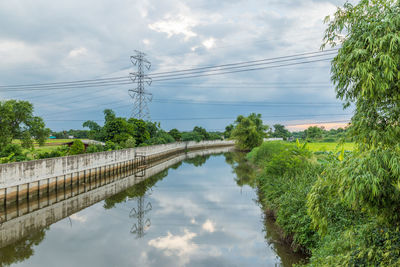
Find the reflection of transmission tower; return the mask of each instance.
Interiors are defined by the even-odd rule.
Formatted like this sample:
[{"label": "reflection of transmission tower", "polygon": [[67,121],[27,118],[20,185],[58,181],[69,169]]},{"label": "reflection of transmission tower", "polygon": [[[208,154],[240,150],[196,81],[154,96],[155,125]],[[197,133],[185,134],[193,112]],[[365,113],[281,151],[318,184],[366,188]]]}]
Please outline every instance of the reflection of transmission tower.
[{"label": "reflection of transmission tower", "polygon": [[151,63],[144,57],[147,55],[139,51],[135,50],[136,54],[137,55],[131,56],[131,62],[138,68],[137,72],[130,73],[130,77],[133,82],[138,84],[135,89],[130,89],[129,93],[132,99],[133,99],[134,105],[131,118],[132,117],[139,119],[149,119],[149,112],[147,103],[152,101],[152,94],[145,90],[145,84],[146,82],[149,86],[152,82],[151,78],[144,73],[144,66],[148,71],[151,67]]},{"label": "reflection of transmission tower", "polygon": [[132,234],[136,234],[136,238],[141,238],[145,235],[145,231],[149,229],[151,224],[150,220],[148,217],[145,221],[145,214],[150,211],[152,210],[152,206],[150,202],[149,201],[145,207],[145,195],[138,197],[137,210],[133,207],[129,215],[132,218],[137,218],[137,223],[136,223],[132,226],[131,231]]}]

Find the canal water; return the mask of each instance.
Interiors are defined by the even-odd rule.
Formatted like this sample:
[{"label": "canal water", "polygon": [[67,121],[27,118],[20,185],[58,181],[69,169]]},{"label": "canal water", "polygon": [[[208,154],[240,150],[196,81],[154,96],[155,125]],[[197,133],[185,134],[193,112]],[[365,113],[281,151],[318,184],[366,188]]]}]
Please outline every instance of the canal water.
[{"label": "canal water", "polygon": [[[198,156],[178,162],[145,180],[118,193],[82,209],[53,223],[54,214],[44,210],[40,216],[48,216],[46,227],[37,229],[35,218],[26,219],[23,223],[17,219],[6,223],[21,224],[18,234],[20,238],[0,248],[0,266],[119,266],[286,266],[290,266],[301,259],[301,255],[293,254],[288,247],[279,241],[279,231],[271,221],[265,219],[262,210],[257,202],[256,189],[250,186],[249,169],[240,165],[241,155],[233,152],[214,155]],[[74,212],[73,207],[61,202],[60,209]],[[88,201],[95,192],[87,192],[83,199]],[[9,232],[2,236],[13,234]]]}]

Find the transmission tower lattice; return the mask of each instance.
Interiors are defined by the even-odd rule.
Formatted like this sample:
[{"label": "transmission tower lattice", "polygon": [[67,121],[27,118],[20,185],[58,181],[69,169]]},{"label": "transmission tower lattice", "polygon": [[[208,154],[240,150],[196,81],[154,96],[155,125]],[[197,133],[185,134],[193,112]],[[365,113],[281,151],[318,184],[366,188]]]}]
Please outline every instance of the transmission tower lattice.
[{"label": "transmission tower lattice", "polygon": [[148,217],[145,221],[145,214],[152,210],[152,206],[150,202],[149,201],[145,207],[145,195],[142,196],[140,196],[137,200],[137,210],[136,208],[132,208],[131,213],[130,211],[129,217],[133,218],[137,218],[137,223],[136,223],[132,226],[131,233],[136,235],[136,238],[141,238],[145,235],[145,231],[149,229],[151,225],[150,219]]},{"label": "transmission tower lattice", "polygon": [[134,104],[131,117],[139,119],[150,119],[150,113],[148,107],[148,102],[152,102],[152,94],[146,91],[144,84],[151,85],[152,80],[149,76],[145,74],[145,67],[148,71],[151,67],[151,63],[145,58],[146,54],[142,52],[135,50],[136,55],[130,57],[131,61],[135,67],[137,65],[137,72],[130,73],[130,78],[133,82],[137,84],[137,88],[129,90],[129,94],[133,100]]}]

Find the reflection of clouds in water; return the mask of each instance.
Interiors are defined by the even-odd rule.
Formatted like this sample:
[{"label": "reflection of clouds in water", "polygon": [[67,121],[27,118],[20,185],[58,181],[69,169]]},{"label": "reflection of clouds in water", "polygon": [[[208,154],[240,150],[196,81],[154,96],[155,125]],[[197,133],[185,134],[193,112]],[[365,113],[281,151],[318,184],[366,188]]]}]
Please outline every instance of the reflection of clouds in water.
[{"label": "reflection of clouds in water", "polygon": [[184,214],[185,216],[193,218],[200,214],[204,213],[204,209],[202,208],[193,201],[191,199],[173,196],[169,196],[167,192],[167,194],[157,194],[157,196],[153,196],[153,199],[157,199],[159,207],[154,211],[159,215],[166,215],[176,213],[180,214]]},{"label": "reflection of clouds in water", "polygon": [[202,229],[208,232],[213,233],[215,230],[215,224],[210,220],[208,218],[202,226]]},{"label": "reflection of clouds in water", "polygon": [[180,265],[184,265],[190,261],[190,255],[196,252],[198,246],[191,240],[198,235],[196,233],[190,232],[186,229],[184,229],[184,235],[174,235],[169,232],[168,231],[167,236],[161,237],[156,238],[149,241],[147,245],[152,246],[161,250],[165,253],[166,256],[179,256]]},{"label": "reflection of clouds in water", "polygon": [[72,215],[68,217],[71,219],[71,220],[83,223],[87,221],[87,217],[83,215],[75,214]]},{"label": "reflection of clouds in water", "polygon": [[[242,188],[242,194],[233,179],[230,166],[226,165],[223,157],[214,157],[199,169],[206,169],[206,175],[182,175],[180,171],[189,172],[197,168],[192,165],[183,165],[177,170],[170,171],[168,178],[159,182],[149,197],[154,208],[150,215],[153,226],[141,240],[128,233],[133,222],[128,214],[135,202],[123,202],[108,210],[104,210],[103,201],[71,216],[73,227],[71,228],[68,218],[53,225],[46,235],[46,240],[42,242],[29,261],[25,261],[21,266],[44,266],[43,259],[49,260],[47,266],[58,266],[62,267],[73,266],[164,266],[169,267],[188,266],[272,266],[276,261],[274,252],[265,245],[262,223],[260,219],[261,210],[251,199],[257,196],[251,188]],[[66,250],[75,254],[72,258]]]}]

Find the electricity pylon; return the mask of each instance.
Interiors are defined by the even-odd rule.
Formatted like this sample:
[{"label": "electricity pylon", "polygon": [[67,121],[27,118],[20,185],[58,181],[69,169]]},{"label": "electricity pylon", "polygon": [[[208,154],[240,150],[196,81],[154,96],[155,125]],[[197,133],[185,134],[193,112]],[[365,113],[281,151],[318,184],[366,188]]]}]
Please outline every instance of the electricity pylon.
[{"label": "electricity pylon", "polygon": [[141,238],[145,235],[145,231],[149,229],[151,224],[150,220],[148,217],[145,221],[145,214],[151,210],[152,206],[150,202],[147,203],[146,208],[145,205],[145,195],[138,197],[137,201],[137,209],[133,208],[132,209],[129,215],[129,217],[133,218],[137,218],[137,223],[136,223],[132,226],[131,231],[132,234],[136,234],[136,238]]},{"label": "electricity pylon", "polygon": [[145,58],[146,54],[142,52],[135,50],[136,55],[130,57],[131,61],[135,67],[137,65],[137,72],[130,73],[130,79],[135,83],[137,83],[137,87],[128,91],[132,99],[134,104],[131,117],[139,119],[150,119],[150,115],[148,107],[148,102],[152,102],[152,94],[146,91],[145,84],[151,85],[152,80],[149,76],[145,74],[145,67],[148,71],[151,67],[151,63]]}]

